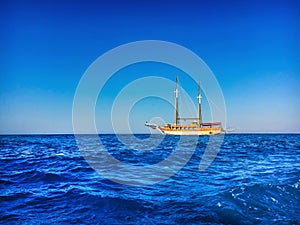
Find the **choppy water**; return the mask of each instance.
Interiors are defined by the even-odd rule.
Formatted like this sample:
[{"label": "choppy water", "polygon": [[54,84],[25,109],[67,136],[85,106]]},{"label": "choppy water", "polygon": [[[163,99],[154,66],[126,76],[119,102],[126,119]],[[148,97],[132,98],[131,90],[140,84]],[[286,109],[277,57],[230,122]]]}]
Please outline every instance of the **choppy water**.
[{"label": "choppy water", "polygon": [[[51,223],[60,224],[300,224],[300,135],[272,135],[262,134],[250,135],[226,135],[222,146],[216,158],[207,170],[203,171],[198,170],[200,160],[203,153],[208,137],[201,137],[192,158],[180,171],[170,178],[154,185],[137,187],[118,184],[104,178],[92,169],[82,156],[72,135],[0,136],[0,224],[47,224]],[[178,137],[166,137],[161,145],[149,152],[142,152],[126,148],[112,135],[102,135],[101,139],[113,156],[128,163],[140,165],[147,165],[156,163],[170,155]],[[143,135],[136,135],[140,138],[147,138]]]}]

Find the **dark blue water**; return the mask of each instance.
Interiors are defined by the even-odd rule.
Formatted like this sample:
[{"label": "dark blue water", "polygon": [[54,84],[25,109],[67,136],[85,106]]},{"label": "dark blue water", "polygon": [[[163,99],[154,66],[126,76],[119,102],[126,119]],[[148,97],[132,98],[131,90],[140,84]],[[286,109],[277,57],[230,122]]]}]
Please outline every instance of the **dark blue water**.
[{"label": "dark blue water", "polygon": [[[104,178],[92,169],[82,156],[77,146],[73,135],[4,136],[0,136],[0,224],[7,224],[127,224],[300,224],[300,135],[239,135],[226,135],[222,146],[217,156],[211,165],[204,171],[199,171],[198,167],[208,138],[204,136],[200,138],[194,154],[190,160],[180,171],[170,178],[153,185],[137,187],[118,184]],[[149,152],[141,152],[131,149],[127,149],[112,135],[102,135],[101,139],[114,157],[125,162],[138,165],[149,165],[157,162],[169,156],[172,152],[177,137],[166,137],[161,145]],[[140,138],[147,138],[142,135],[136,135]]]}]

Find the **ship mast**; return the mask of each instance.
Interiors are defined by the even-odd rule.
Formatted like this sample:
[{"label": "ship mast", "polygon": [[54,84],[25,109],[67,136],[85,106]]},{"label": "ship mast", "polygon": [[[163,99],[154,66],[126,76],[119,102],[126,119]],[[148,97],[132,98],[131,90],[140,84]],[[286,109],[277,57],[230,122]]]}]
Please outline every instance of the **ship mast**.
[{"label": "ship mast", "polygon": [[198,121],[200,127],[202,123],[202,119],[201,106],[201,101],[200,86],[200,81],[198,81],[198,98],[197,96],[198,100]]},{"label": "ship mast", "polygon": [[176,75],[176,81],[175,96],[175,124],[178,125],[178,117],[179,119],[178,112],[178,75]]}]

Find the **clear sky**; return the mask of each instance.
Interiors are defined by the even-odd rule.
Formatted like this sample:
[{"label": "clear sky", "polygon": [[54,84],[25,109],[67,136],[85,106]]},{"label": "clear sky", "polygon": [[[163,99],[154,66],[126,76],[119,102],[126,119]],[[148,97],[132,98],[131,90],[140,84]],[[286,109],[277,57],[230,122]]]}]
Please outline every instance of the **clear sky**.
[{"label": "clear sky", "polygon": [[[193,51],[205,61],[214,73],[223,91],[227,109],[228,127],[237,127],[239,132],[300,132],[300,2],[287,0],[275,1],[123,1],[19,1],[0,1],[0,133],[72,133],[72,109],[73,97],[80,78],[91,63],[98,57],[110,49],[129,42],[143,40],[162,40],[176,43]],[[133,132],[148,132],[143,123],[153,117],[161,116],[169,122],[174,120],[173,107],[158,99],[146,99],[134,106],[130,119]],[[127,79],[114,79],[101,95],[108,102],[103,107],[108,107],[116,94],[112,87],[121,89]],[[164,71],[164,76],[170,79],[174,79],[176,71],[160,65],[155,68],[155,72]],[[147,65],[136,69],[139,73],[134,72],[134,68],[125,69],[122,73],[134,73],[137,78],[145,73],[145,69],[151,70],[151,66]],[[103,123],[101,131],[108,133],[112,131],[109,123]],[[97,115],[104,117],[106,112],[99,109]],[[154,109],[153,104],[162,104],[160,110]],[[186,82],[182,77],[181,82]]]}]

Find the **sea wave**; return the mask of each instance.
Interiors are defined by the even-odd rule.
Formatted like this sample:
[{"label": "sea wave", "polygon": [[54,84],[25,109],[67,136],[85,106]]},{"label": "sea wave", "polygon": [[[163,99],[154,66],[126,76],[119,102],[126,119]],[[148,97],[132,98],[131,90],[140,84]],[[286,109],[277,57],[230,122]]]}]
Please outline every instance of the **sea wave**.
[{"label": "sea wave", "polygon": [[[300,224],[300,197],[299,193],[300,175],[300,135],[261,135],[226,135],[222,146],[212,164],[205,171],[199,171],[199,163],[203,155],[208,138],[201,136],[193,155],[184,167],[168,179],[154,185],[137,187],[118,184],[106,179],[100,174],[93,170],[79,150],[73,135],[48,135],[0,136],[0,220],[2,224],[167,224]],[[161,144],[148,151],[139,151],[138,144],[132,144],[132,148],[124,145],[113,135],[100,135],[101,139],[110,153],[116,158],[127,164],[143,166],[152,165],[166,158],[172,154],[178,141],[178,137],[165,137]],[[188,151],[194,144],[185,141],[182,146]],[[147,136],[137,135],[135,137],[145,141]],[[97,159],[97,152],[90,151],[89,153]],[[142,176],[149,177],[155,175],[145,172]],[[157,144],[157,137],[153,137],[153,142]],[[93,143],[89,143],[89,148],[93,148]],[[147,143],[152,140],[147,139]]]}]

